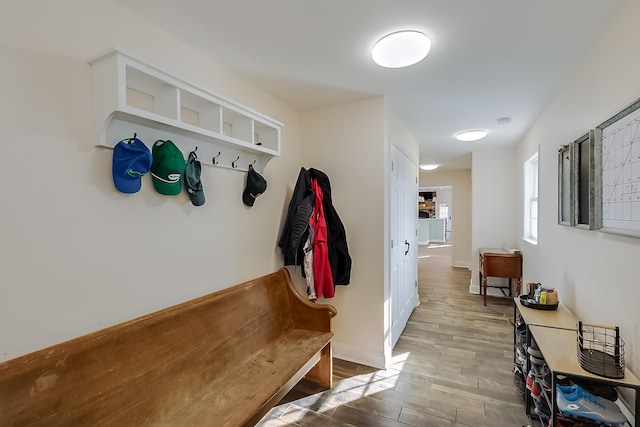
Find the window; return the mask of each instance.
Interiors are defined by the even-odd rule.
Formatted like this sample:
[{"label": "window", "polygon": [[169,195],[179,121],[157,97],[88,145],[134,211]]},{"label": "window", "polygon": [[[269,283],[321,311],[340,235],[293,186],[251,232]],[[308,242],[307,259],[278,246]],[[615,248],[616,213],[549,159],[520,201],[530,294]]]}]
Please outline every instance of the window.
[{"label": "window", "polygon": [[538,236],[538,150],[530,158],[525,161],[524,166],[524,235],[524,239],[534,244],[537,244]]}]

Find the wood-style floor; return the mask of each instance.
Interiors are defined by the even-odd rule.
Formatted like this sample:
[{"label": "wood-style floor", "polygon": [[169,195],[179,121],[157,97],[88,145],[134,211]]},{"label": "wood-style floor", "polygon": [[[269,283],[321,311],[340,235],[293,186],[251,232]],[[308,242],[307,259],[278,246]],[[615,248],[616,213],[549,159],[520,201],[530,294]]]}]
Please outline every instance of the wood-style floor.
[{"label": "wood-style floor", "polygon": [[446,244],[419,247],[419,290],[421,303],[415,310],[393,352],[394,364],[390,369],[381,370],[345,361],[334,359],[334,388],[325,392],[304,379],[260,422],[259,426],[404,426],[445,427],[449,426],[496,427],[517,427],[529,424],[513,382],[512,328],[508,320],[513,314],[512,304],[507,299],[489,298],[485,308],[480,295],[469,294],[470,273],[467,269],[451,268],[450,249]]}]

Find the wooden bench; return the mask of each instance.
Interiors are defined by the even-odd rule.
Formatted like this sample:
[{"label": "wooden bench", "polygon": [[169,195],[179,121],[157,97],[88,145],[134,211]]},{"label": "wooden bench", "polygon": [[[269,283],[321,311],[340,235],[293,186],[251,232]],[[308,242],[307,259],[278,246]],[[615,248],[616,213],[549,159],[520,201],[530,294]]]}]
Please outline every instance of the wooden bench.
[{"label": "wooden bench", "polygon": [[309,303],[295,290],[288,271],[284,268],[272,274],[23,356],[0,364],[0,426],[143,426],[231,426],[254,425],[304,376],[328,388],[332,386],[331,319],[337,314],[334,306]]}]

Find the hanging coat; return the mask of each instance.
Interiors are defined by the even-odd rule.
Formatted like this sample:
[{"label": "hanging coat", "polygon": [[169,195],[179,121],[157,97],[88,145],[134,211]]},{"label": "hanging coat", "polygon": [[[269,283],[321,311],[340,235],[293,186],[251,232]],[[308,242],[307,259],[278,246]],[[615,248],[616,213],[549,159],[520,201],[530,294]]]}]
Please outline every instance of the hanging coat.
[{"label": "hanging coat", "polygon": [[292,197],[289,204],[286,219],[278,243],[282,251],[285,265],[301,266],[304,258],[303,246],[307,239],[309,222],[313,208],[315,196],[311,188],[311,181],[314,177],[323,193],[322,203],[327,227],[327,239],[329,260],[335,285],[348,285],[350,281],[351,259],[348,250],[345,228],[332,204],[331,187],[328,176],[319,170],[301,168]]},{"label": "hanging coat", "polygon": [[308,228],[313,208],[315,197],[311,188],[311,177],[306,169],[301,168],[289,205],[287,215],[278,244],[282,251],[284,259],[284,265],[291,265],[300,266],[304,258],[304,253],[302,249],[308,237]]},{"label": "hanging coat", "polygon": [[309,226],[309,230],[308,237],[303,247],[304,254],[303,265],[303,275],[306,279],[307,285],[307,293],[309,300],[315,301],[317,298],[315,290],[314,278],[313,265],[313,240],[314,232],[313,227]]},{"label": "hanging coat", "polygon": [[323,194],[322,202],[327,228],[327,236],[329,257],[334,283],[336,285],[348,285],[350,282],[350,274],[352,261],[348,251],[347,239],[345,228],[332,202],[332,197],[331,186],[329,178],[325,173],[319,170],[311,168],[309,172],[311,179],[316,179]]},{"label": "hanging coat", "polygon": [[324,196],[317,181],[313,178],[311,187],[315,195],[314,208],[310,221],[310,224],[314,231],[313,238],[313,278],[316,297],[321,297],[330,298],[334,297],[335,292],[331,268],[329,261],[329,257],[327,239],[327,228],[322,201]]}]

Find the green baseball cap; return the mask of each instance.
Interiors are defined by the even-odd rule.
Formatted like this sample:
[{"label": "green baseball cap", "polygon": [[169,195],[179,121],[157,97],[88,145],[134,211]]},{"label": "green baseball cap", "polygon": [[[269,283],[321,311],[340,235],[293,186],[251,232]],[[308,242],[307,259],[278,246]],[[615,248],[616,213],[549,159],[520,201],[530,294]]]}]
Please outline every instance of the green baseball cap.
[{"label": "green baseball cap", "polygon": [[183,155],[179,148],[170,140],[159,140],[154,143],[152,150],[153,161],[150,169],[152,178],[153,185],[157,192],[164,195],[176,195],[180,193],[182,188],[182,174],[184,173],[186,165]]}]

